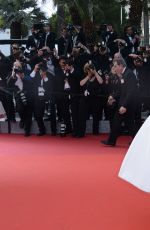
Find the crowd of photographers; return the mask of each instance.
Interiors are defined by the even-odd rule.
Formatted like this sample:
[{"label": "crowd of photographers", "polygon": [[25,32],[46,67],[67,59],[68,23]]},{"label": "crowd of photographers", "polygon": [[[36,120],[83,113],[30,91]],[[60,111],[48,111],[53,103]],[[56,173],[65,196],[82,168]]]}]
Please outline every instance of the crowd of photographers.
[{"label": "crowd of photographers", "polygon": [[[76,26],[70,26],[61,30],[61,35],[57,38],[51,29],[50,24],[45,24],[43,30],[36,25],[33,26],[32,33],[28,38],[26,47],[21,47],[17,44],[12,44],[12,51],[11,55],[7,57],[0,53],[0,99],[6,112],[7,118],[12,122],[16,122],[16,111],[19,115],[20,119],[20,128],[24,128],[25,136],[30,136],[30,132],[33,118],[36,120],[39,130],[38,136],[42,136],[46,134],[46,129],[44,121],[45,115],[47,111],[47,118],[50,122],[52,136],[58,134],[63,136],[70,134],[74,137],[80,138],[85,136],[86,132],[86,121],[92,116],[93,123],[92,128],[93,135],[99,135],[99,121],[105,119],[110,121],[110,128],[112,129],[114,117],[119,105],[119,101],[122,94],[122,85],[124,81],[117,70],[118,66],[121,65],[132,70],[131,78],[135,77],[136,90],[130,92],[130,100],[134,99],[134,115],[133,122],[137,131],[142,124],[141,113],[143,109],[150,110],[150,55],[150,51],[149,47],[140,47],[140,35],[130,26],[125,28],[123,37],[119,38],[116,32],[111,24],[102,26],[97,33],[98,41],[92,34],[86,36],[82,27]],[[127,65],[124,66],[125,61]],[[123,60],[123,62],[118,61]]]}]

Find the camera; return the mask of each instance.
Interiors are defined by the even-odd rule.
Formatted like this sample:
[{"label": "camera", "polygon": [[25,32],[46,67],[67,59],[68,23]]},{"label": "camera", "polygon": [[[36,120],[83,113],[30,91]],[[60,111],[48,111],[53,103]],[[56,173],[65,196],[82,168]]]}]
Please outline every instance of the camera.
[{"label": "camera", "polygon": [[97,44],[97,46],[100,50],[101,51],[103,52],[106,51],[107,47],[104,41],[102,41],[102,42]]},{"label": "camera", "polygon": [[50,55],[50,53],[46,50],[48,49],[42,49],[43,53],[42,57],[44,58],[48,58]]},{"label": "camera", "polygon": [[39,70],[43,71],[47,71],[47,64],[45,63],[40,63],[38,66],[38,70],[41,71]]},{"label": "camera", "polygon": [[74,26],[70,24],[68,24],[67,27],[66,27],[69,32],[72,32],[74,30]]},{"label": "camera", "polygon": [[23,71],[21,67],[14,67],[14,69],[13,69],[16,75],[18,73],[23,73]]},{"label": "camera", "polygon": [[30,49],[32,50],[26,49],[25,48],[24,54],[25,58],[30,58],[34,56],[37,52],[37,50],[35,49]]},{"label": "camera", "polygon": [[95,70],[95,67],[93,63],[92,63],[90,64],[89,65],[89,69],[94,70]]},{"label": "camera", "polygon": [[137,63],[142,63],[143,61],[143,59],[139,57],[138,57],[133,60]]},{"label": "camera", "polygon": [[18,100],[21,101],[24,106],[28,105],[27,104],[27,99],[24,92],[23,91],[19,91],[19,93],[18,91],[15,97],[18,102]]},{"label": "camera", "polygon": [[124,47],[126,44],[120,41],[119,43],[118,41],[118,46],[120,47]]}]

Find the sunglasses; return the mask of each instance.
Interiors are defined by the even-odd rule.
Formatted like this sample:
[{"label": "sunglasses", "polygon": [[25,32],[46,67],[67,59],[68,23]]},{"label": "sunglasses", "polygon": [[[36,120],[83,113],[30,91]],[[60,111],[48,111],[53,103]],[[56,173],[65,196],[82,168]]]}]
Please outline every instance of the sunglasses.
[{"label": "sunglasses", "polygon": [[12,47],[12,49],[17,50],[18,50],[20,49],[16,47]]}]

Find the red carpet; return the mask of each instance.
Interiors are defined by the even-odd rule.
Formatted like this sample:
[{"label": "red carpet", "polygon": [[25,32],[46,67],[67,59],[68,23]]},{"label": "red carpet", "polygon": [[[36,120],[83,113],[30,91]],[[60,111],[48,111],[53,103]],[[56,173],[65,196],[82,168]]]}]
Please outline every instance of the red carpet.
[{"label": "red carpet", "polygon": [[0,230],[150,230],[150,195],[140,191],[131,185],[123,181],[117,177],[119,168],[128,147],[129,137],[121,137],[118,142],[119,144],[116,148],[104,147],[99,143],[100,139],[105,139],[105,136],[95,137],[89,136],[83,139],[64,138],[47,136],[45,137],[37,137],[33,136],[26,138],[20,135],[0,135]]}]

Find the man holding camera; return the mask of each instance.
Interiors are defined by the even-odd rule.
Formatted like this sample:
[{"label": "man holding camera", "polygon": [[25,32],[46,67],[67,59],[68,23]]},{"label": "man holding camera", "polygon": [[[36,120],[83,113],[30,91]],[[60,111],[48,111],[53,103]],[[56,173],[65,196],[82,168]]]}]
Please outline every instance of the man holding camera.
[{"label": "man holding camera", "polygon": [[[50,74],[47,70],[47,63],[43,62],[36,64],[34,69],[30,75],[33,80],[34,102],[34,111],[36,120],[39,128],[39,132],[38,136],[42,136],[46,134],[46,131],[43,119],[44,115],[45,107],[45,102],[49,100],[52,94],[53,90],[53,75]],[[52,125],[54,126],[51,126],[52,130],[52,132],[56,133],[56,123]],[[56,120],[54,121],[56,122]]]},{"label": "man holding camera", "polygon": [[23,71],[21,63],[19,61],[15,61],[17,62],[14,62],[13,68],[11,76],[8,81],[8,87],[12,88],[14,92],[15,96],[16,105],[16,109],[19,114],[20,118],[21,119],[19,124],[20,126],[20,128],[24,128],[25,132],[25,136],[29,136],[31,127],[33,110],[33,93],[32,91],[33,87],[31,81],[25,77],[24,71]]}]

